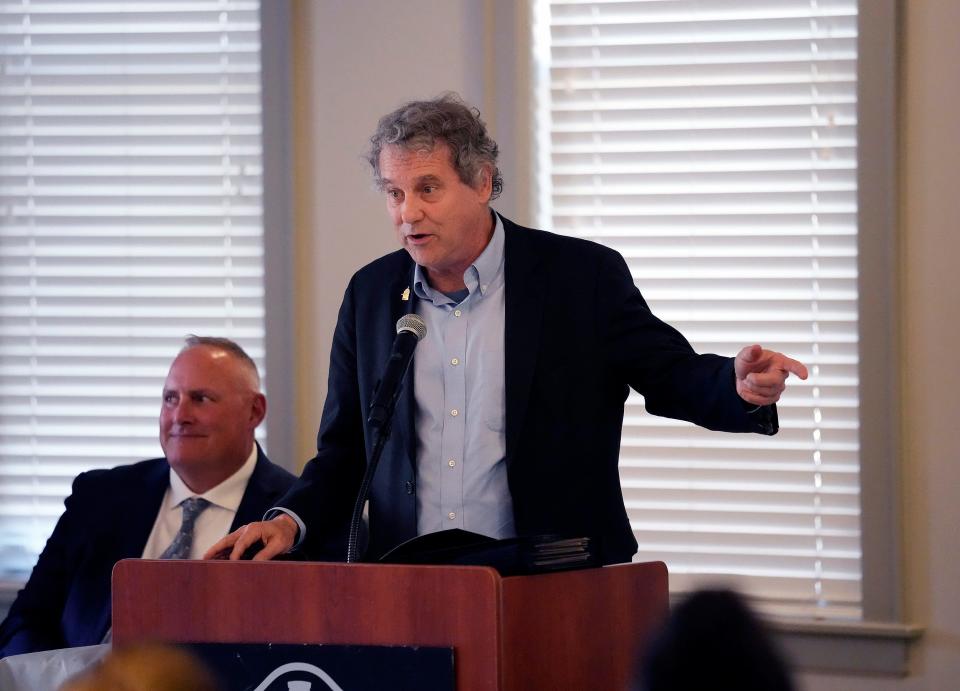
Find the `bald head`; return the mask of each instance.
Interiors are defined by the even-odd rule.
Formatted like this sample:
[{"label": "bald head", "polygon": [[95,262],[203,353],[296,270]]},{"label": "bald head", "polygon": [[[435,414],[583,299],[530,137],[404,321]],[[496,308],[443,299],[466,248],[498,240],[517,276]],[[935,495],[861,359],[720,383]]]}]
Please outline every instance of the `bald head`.
[{"label": "bald head", "polygon": [[185,338],[185,344],[180,353],[195,347],[206,347],[215,350],[222,351],[225,355],[233,357],[244,372],[252,390],[259,392],[261,384],[258,369],[254,361],[239,344],[229,338],[219,337],[190,335]]},{"label": "bald head", "polygon": [[177,356],[171,366],[164,385],[160,418],[160,442],[169,464],[191,490],[199,494],[217,485],[238,470],[253,450],[255,429],[266,415],[266,401],[259,389],[259,377],[254,363],[239,346],[224,339],[200,339],[194,336]]}]

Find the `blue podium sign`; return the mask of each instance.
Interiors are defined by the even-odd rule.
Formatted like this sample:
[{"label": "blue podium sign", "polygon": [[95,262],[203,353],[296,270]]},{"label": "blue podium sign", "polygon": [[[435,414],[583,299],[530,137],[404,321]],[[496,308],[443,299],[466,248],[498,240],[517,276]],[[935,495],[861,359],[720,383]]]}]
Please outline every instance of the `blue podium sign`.
[{"label": "blue podium sign", "polygon": [[194,643],[186,646],[196,654],[218,678],[223,688],[232,691],[369,691],[387,689],[394,691],[455,691],[453,648],[276,644]]}]

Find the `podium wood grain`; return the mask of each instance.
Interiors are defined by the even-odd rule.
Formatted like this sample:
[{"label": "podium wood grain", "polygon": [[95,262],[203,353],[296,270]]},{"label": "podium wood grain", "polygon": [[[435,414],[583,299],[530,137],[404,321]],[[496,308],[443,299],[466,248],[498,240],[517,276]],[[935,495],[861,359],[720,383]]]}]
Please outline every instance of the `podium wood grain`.
[{"label": "podium wood grain", "polygon": [[431,646],[454,647],[457,691],[506,691],[623,689],[632,672],[638,650],[667,612],[667,573],[663,563],[633,564],[544,575],[502,578],[492,568],[476,567],[276,562],[171,561],[125,560],[116,565],[113,577],[113,641],[118,646],[146,639],[179,642],[247,642]]}]

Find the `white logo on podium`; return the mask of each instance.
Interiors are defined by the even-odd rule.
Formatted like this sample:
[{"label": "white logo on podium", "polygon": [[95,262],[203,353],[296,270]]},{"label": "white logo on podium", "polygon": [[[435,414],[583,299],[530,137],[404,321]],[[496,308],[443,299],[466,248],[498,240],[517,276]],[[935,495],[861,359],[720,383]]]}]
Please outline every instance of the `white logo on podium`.
[{"label": "white logo on podium", "polygon": [[[276,679],[289,672],[305,672],[313,675],[324,682],[331,691],[344,691],[324,670],[311,664],[300,662],[293,662],[282,665],[269,674],[260,685],[256,687],[255,691],[265,691]],[[291,681],[287,683],[288,691],[311,691],[312,683],[308,681]]]}]

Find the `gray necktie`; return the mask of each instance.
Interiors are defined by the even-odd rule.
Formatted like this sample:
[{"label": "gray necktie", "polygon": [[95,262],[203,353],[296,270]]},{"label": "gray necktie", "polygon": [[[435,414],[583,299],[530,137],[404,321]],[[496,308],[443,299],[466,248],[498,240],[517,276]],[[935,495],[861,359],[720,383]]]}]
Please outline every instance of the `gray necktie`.
[{"label": "gray necktie", "polygon": [[212,504],[207,500],[196,496],[183,501],[180,506],[182,507],[182,521],[179,531],[168,548],[160,555],[159,559],[189,559],[194,535],[194,525],[199,514]]}]

